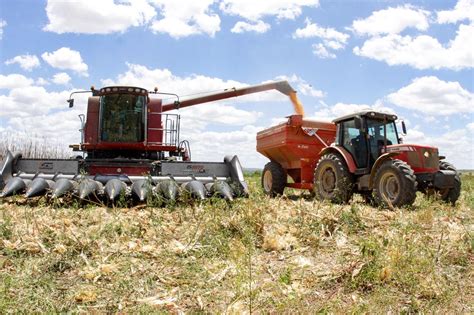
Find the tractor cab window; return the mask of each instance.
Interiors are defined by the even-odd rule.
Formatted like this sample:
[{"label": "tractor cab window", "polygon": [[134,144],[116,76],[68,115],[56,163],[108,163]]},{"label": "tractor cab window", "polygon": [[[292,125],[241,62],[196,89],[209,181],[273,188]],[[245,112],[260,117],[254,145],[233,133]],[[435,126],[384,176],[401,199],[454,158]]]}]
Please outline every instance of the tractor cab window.
[{"label": "tractor cab window", "polygon": [[381,155],[381,151],[385,144],[385,134],[386,136],[386,145],[398,144],[398,137],[395,124],[393,121],[385,121],[381,120],[367,119],[367,127],[369,142],[371,158],[373,162]]},{"label": "tractor cab window", "polygon": [[146,103],[145,96],[129,94],[110,94],[101,97],[100,106],[101,110],[100,115],[101,119],[100,128],[101,132],[100,136],[102,141],[113,142],[144,142],[145,126],[145,105]]},{"label": "tractor cab window", "polygon": [[351,154],[358,168],[363,168],[367,167],[367,151],[368,153],[367,141],[364,133],[359,129],[355,127],[354,120],[350,120],[341,123],[342,143],[343,147]]}]

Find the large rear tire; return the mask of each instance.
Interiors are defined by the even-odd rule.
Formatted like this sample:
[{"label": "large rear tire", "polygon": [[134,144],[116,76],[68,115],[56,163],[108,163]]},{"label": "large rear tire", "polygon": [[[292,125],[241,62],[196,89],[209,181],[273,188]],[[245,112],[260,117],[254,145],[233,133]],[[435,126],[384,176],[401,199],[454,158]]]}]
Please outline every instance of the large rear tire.
[{"label": "large rear tire", "polygon": [[272,161],[265,165],[262,175],[261,179],[261,183],[264,193],[272,197],[279,196],[277,195],[282,195],[286,186],[287,180],[287,174],[286,172],[279,163]]},{"label": "large rear tire", "polygon": [[314,189],[315,197],[319,200],[329,200],[334,203],[348,203],[353,194],[353,177],[348,168],[344,160],[339,156],[329,152],[321,157],[314,171]]},{"label": "large rear tire", "polygon": [[417,185],[414,173],[410,166],[406,163],[400,160],[395,159],[391,159],[386,161],[380,166],[376,172],[374,182],[374,194],[375,200],[378,205],[382,205],[400,207],[413,204],[416,198]]},{"label": "large rear tire", "polygon": [[439,192],[441,199],[445,202],[450,203],[454,205],[458,199],[460,195],[461,189],[461,180],[456,168],[450,163],[445,161],[440,161],[439,164],[440,170],[448,170],[455,171],[456,173],[454,181],[454,187],[452,188],[441,190]]}]

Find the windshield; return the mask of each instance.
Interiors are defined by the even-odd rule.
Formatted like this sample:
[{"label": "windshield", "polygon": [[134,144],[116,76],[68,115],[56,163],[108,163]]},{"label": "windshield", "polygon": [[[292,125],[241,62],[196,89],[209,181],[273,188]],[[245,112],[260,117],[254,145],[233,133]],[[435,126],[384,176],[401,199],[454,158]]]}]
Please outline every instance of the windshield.
[{"label": "windshield", "polygon": [[101,140],[109,142],[144,142],[145,110],[145,96],[129,94],[110,94],[101,97],[100,105],[101,111]]},{"label": "windshield", "polygon": [[385,121],[371,119],[367,119],[367,128],[370,150],[372,161],[376,161],[378,157],[382,154],[382,149],[385,145],[384,132],[386,132],[386,145],[398,144],[398,139],[396,127],[394,121],[383,122]]},{"label": "windshield", "polygon": [[384,126],[386,130],[387,145],[398,144],[398,138],[395,123],[392,121],[385,122],[380,120],[367,119],[367,123],[369,139],[372,139],[376,141],[384,141]]}]

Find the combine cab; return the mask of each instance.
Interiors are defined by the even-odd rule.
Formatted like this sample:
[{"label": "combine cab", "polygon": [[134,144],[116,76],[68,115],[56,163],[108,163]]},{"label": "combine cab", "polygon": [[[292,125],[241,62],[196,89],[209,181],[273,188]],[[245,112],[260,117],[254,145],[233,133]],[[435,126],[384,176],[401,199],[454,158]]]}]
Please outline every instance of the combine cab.
[{"label": "combine cab", "polygon": [[[436,147],[401,143],[395,123],[397,116],[373,111],[365,111],[339,118],[330,123],[317,121],[305,120],[299,115],[290,116],[287,122],[259,132],[257,136],[257,151],[270,159],[262,174],[262,185],[265,192],[272,196],[282,194],[286,187],[311,190],[318,199],[342,203],[348,202],[354,193],[360,193],[368,203],[401,206],[413,204],[417,190],[427,194],[437,194],[445,201],[454,204],[460,196],[461,181],[456,169],[439,155]],[[402,121],[402,126],[405,134],[405,126]]]},{"label": "combine cab", "polygon": [[[185,191],[195,198],[203,199],[211,195],[217,195],[230,200],[237,196],[248,196],[248,190],[238,156],[226,156],[222,162],[192,162],[189,142],[180,139],[180,115],[167,113],[172,110],[223,99],[275,89],[289,96],[296,93],[286,81],[280,81],[237,89],[230,89],[180,101],[178,95],[172,94],[178,99],[171,104],[163,104],[158,95],[171,95],[167,93],[151,92],[138,87],[114,86],[72,93],[92,93],[88,100],[87,116],[81,115],[81,144],[72,145],[73,150],[83,154],[74,159],[27,159],[18,154],[7,153],[0,165],[0,198],[24,193],[27,198],[47,194],[55,198],[71,192],[83,200],[93,196],[115,201],[122,195],[130,195],[140,201],[145,201],[151,193],[159,195],[165,199],[175,200],[180,192]],[[71,94],[68,107],[73,107],[74,101]]]}]

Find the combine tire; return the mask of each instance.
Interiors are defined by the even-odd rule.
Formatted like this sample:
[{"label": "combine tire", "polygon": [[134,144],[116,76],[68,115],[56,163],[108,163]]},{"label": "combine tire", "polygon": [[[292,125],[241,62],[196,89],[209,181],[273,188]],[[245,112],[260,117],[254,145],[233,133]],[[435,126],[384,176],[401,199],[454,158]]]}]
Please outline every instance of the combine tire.
[{"label": "combine tire", "polygon": [[321,157],[314,171],[314,192],[317,199],[322,201],[325,200],[329,200],[334,203],[346,203],[351,199],[353,192],[353,178],[348,169],[344,160],[336,154],[328,153]]},{"label": "combine tire", "polygon": [[409,165],[401,160],[393,159],[384,162],[376,172],[374,183],[374,194],[375,200],[378,205],[385,205],[399,207],[413,204],[416,197],[416,185],[417,187],[416,178],[413,171]]},{"label": "combine tire", "polygon": [[268,196],[274,197],[280,195],[282,195],[286,185],[287,181],[287,174],[286,172],[279,163],[271,161],[265,165],[262,175],[261,179],[261,183],[265,194],[270,195]]},{"label": "combine tire", "polygon": [[456,168],[451,164],[445,161],[441,161],[440,160],[439,165],[440,170],[448,170],[455,171],[456,173],[454,181],[454,186],[455,187],[442,190],[439,191],[442,200],[453,205],[455,204],[455,203],[458,199],[460,195],[461,187],[461,180],[458,173]]}]

